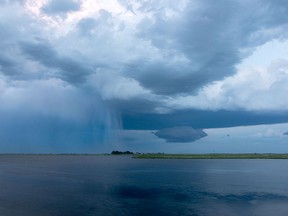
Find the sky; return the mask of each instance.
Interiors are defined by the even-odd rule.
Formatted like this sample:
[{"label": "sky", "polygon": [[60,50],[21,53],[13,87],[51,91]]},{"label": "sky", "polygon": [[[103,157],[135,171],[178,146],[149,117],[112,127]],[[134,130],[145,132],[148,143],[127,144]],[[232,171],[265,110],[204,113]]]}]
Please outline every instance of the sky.
[{"label": "sky", "polygon": [[[143,133],[148,130],[157,130],[170,127],[188,126],[210,130],[238,126],[261,125],[265,124],[272,128],[277,127],[273,124],[288,122],[288,36],[288,3],[284,0],[98,0],[0,0],[0,152],[101,152],[127,146],[122,137],[129,131],[144,139]],[[161,145],[164,152],[178,149],[169,144]],[[143,145],[143,151],[157,149]],[[275,145],[275,149],[282,152],[286,149]],[[156,136],[154,143],[159,142]]]}]

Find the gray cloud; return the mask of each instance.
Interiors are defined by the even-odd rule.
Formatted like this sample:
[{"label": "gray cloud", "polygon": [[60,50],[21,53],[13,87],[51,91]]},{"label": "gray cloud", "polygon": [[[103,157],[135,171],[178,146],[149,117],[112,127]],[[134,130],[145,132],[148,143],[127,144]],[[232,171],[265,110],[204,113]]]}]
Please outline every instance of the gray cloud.
[{"label": "gray cloud", "polygon": [[[205,0],[207,1],[188,1],[185,9],[178,14],[171,17],[167,15],[167,7],[158,7],[151,7],[154,1],[150,1],[145,3],[138,2],[141,6],[140,11],[150,12],[150,17],[143,20],[138,27],[139,31],[138,36],[146,40],[151,41],[153,45],[166,53],[171,54],[165,56],[163,62],[151,61],[152,62],[142,61],[132,64],[132,68],[140,68],[134,77],[145,87],[151,89],[157,94],[162,94],[193,93],[206,84],[216,80],[220,80],[235,73],[235,65],[241,62],[244,56],[240,52],[241,49],[249,49],[264,43],[272,38],[276,38],[281,36],[260,32],[264,29],[273,29],[283,26],[286,30],[287,19],[285,12],[288,6],[282,2],[260,1],[229,1],[223,0],[219,2]],[[171,63],[171,59],[178,57],[186,58],[186,63],[180,62]],[[168,4],[169,9],[176,10],[172,6]],[[128,7],[132,1],[126,1]]]},{"label": "gray cloud", "polygon": [[[283,1],[232,1],[223,0],[217,3],[208,0],[202,1],[182,1],[175,3],[175,1],[135,1],[120,1],[121,5],[129,9],[124,13],[113,13],[107,8],[100,9],[93,15],[84,16],[71,24],[70,21],[53,21],[68,28],[63,32],[59,29],[60,36],[46,36],[45,31],[41,28],[44,22],[49,26],[50,22],[41,19],[35,20],[28,16],[15,18],[9,17],[15,24],[21,20],[23,26],[28,26],[24,31],[17,25],[8,25],[8,21],[1,26],[0,37],[7,40],[1,42],[0,47],[7,51],[0,56],[1,70],[3,74],[13,76],[17,75],[17,79],[34,78],[56,77],[73,84],[85,83],[90,76],[96,74],[99,81],[105,74],[105,84],[114,83],[118,80],[130,80],[139,85],[147,94],[138,94],[138,100],[148,100],[149,103],[163,94],[163,100],[167,96],[194,94],[207,84],[236,73],[235,66],[257,46],[271,39],[285,37],[287,22],[286,14],[287,6]],[[62,11],[74,10],[79,12],[81,2],[67,1],[51,1],[41,9],[50,7]],[[133,104],[134,98],[129,96],[118,98],[119,94],[113,94],[114,89],[110,88],[111,93],[105,88],[98,88],[104,84],[99,82],[95,87],[99,90],[100,94],[109,95],[109,100],[125,98],[124,104],[129,98]],[[125,20],[122,16],[130,12],[136,23]],[[31,70],[31,64],[37,63],[37,68],[33,67],[36,72],[32,74],[27,72]],[[43,39],[33,41],[33,36]],[[155,102],[155,109],[148,110],[155,110],[160,103]],[[129,88],[130,82],[124,84]],[[274,29],[278,29],[276,33],[272,33]],[[243,54],[242,49],[248,50]],[[51,27],[54,32],[55,26]],[[149,99],[148,92],[151,94]],[[71,26],[70,30],[67,26]]]},{"label": "gray cloud", "polygon": [[208,135],[202,130],[200,129],[194,129],[190,127],[175,127],[173,128],[168,128],[162,129],[154,133],[154,134],[160,138],[164,139],[168,142],[193,142],[206,136]]},{"label": "gray cloud", "polygon": [[93,32],[99,32],[103,31],[103,28],[113,28],[113,19],[111,13],[108,12],[108,11],[101,9],[99,12],[99,17],[95,18],[90,18],[92,17],[81,19],[77,24],[77,30],[80,32],[81,36],[85,37],[89,36],[93,36]]},{"label": "gray cloud", "polygon": [[50,0],[48,4],[41,8],[44,13],[50,14],[54,15],[52,14],[66,13],[72,11],[76,11],[80,9],[81,4],[79,1],[67,0]]},{"label": "gray cloud", "polygon": [[17,3],[24,4],[22,3],[26,1],[24,0],[13,0],[13,2],[12,2],[8,0],[0,0],[0,4],[12,4],[10,3],[14,4]]},{"label": "gray cloud", "polygon": [[89,68],[84,62],[80,62],[75,59],[59,55],[57,51],[48,43],[36,43],[20,42],[20,46],[23,52],[27,57],[44,65],[49,68],[59,70],[55,74],[55,76],[60,78],[70,83],[75,83],[75,84],[84,82],[87,75],[93,72],[92,68]]},{"label": "gray cloud", "polygon": [[[282,110],[287,108],[285,97],[287,82],[286,76],[287,64],[285,60],[265,72],[257,69],[257,74],[251,70],[246,73],[238,71],[237,66],[260,46],[274,40],[285,41],[288,37],[287,31],[288,23],[287,13],[288,5],[287,1],[252,0],[236,1],[222,0],[218,1],[206,0],[191,1],[187,0],[149,0],[73,1],[0,1],[0,47],[2,51],[0,55],[0,115],[12,117],[16,112],[23,116],[28,112],[32,112],[31,121],[52,116],[64,117],[67,122],[74,119],[74,115],[90,124],[89,118],[84,117],[88,107],[93,107],[100,122],[96,128],[101,128],[101,115],[108,115],[112,119],[110,108],[121,114],[136,116],[154,113],[155,115],[168,113],[179,114],[184,109],[196,108],[206,110],[219,110],[223,109],[238,110]],[[179,121],[187,120],[191,113],[187,112]],[[275,103],[275,94],[280,95],[283,99]],[[175,125],[175,118],[170,118],[169,127]],[[157,118],[153,118],[151,122],[141,123],[153,125]],[[66,123],[60,124],[59,129],[64,129]],[[8,117],[6,123],[2,121],[3,128],[8,124]],[[18,119],[25,122],[25,117]],[[211,124],[209,119],[206,125]]]},{"label": "gray cloud", "polygon": [[2,72],[2,73],[7,75],[10,76],[16,75],[20,73],[20,70],[19,72],[16,66],[18,64],[10,58],[2,54],[0,54],[0,72]]},{"label": "gray cloud", "polygon": [[91,32],[97,25],[97,21],[95,19],[91,18],[85,18],[81,20],[80,20],[77,25],[77,27],[80,33],[87,36],[87,35],[91,34]]}]

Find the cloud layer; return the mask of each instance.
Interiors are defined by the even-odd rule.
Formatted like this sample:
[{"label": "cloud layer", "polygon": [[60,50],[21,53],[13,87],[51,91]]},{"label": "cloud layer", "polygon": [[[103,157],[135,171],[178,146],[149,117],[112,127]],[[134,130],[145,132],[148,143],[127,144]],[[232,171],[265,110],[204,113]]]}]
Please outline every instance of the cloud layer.
[{"label": "cloud layer", "polygon": [[[91,114],[99,129],[104,125],[111,125],[111,110],[120,113],[168,113],[174,111],[189,109],[220,110],[286,111],[288,106],[286,93],[288,89],[287,66],[288,59],[285,51],[281,57],[272,55],[265,67],[259,64],[262,58],[256,57],[248,68],[246,63],[256,52],[260,52],[259,56],[269,55],[269,49],[260,49],[275,40],[286,47],[288,34],[288,2],[281,0],[258,0],[246,1],[178,0],[117,0],[60,0],[30,0],[2,1],[0,9],[0,91],[0,115],[13,117],[16,113],[22,117],[31,112],[31,120],[47,116],[52,116],[70,121],[85,121],[89,125]],[[9,122],[1,121],[2,128],[6,127]]]},{"label": "cloud layer", "polygon": [[[237,66],[258,47],[272,40],[281,40],[284,44],[287,37],[287,19],[286,13],[288,6],[284,1],[232,1],[223,0],[217,3],[208,0],[200,1],[132,1],[82,1],[28,1],[2,2],[1,13],[2,21],[0,25],[1,31],[1,49],[6,51],[0,54],[1,74],[8,80],[44,80],[56,78],[78,88],[87,87],[95,89],[106,100],[114,101],[114,104],[127,108],[139,100],[145,103],[151,103],[150,112],[164,112],[173,109],[178,100],[183,100],[192,107],[205,109],[211,107],[215,109],[227,108],[226,100],[232,99],[232,103],[239,104],[238,98],[233,95],[220,95],[214,92],[221,88],[222,92],[238,92],[238,87],[244,96],[238,97],[255,97],[258,101],[250,109],[271,109],[260,101],[267,100],[258,96],[257,90],[244,93],[246,86],[253,83],[259,76],[260,72],[254,69],[244,72],[238,70]],[[285,74],[285,55],[281,63],[276,63],[269,68],[264,68],[271,78],[270,84],[275,89],[282,90],[286,80],[281,83],[276,81],[279,77],[278,66]],[[200,101],[207,100],[207,105],[193,105],[190,98],[198,94]],[[277,109],[287,109],[282,103],[275,105]],[[208,99],[210,97],[217,101],[217,106]],[[266,81],[261,79],[259,85],[266,85]],[[245,76],[246,82],[236,76]],[[16,15],[10,13],[13,9]]]}]

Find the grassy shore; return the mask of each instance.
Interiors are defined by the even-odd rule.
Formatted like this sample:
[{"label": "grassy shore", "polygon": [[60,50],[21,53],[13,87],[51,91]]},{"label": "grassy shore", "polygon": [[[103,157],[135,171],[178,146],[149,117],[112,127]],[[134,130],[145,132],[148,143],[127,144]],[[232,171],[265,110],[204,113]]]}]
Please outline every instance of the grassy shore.
[{"label": "grassy shore", "polygon": [[108,154],[110,153],[104,154],[79,154],[75,153],[53,154],[19,154],[11,153],[13,154],[5,153],[0,153],[0,157],[3,156],[122,156],[120,155],[132,156],[132,158],[141,159],[288,159],[288,153],[283,154],[269,153],[260,153],[238,154],[217,153],[209,154],[174,154],[154,153],[149,153],[143,154],[139,153],[135,154]]},{"label": "grassy shore", "polygon": [[254,153],[252,154],[158,154],[152,153],[150,154],[137,154],[133,156],[133,158],[140,159],[288,159],[288,154],[269,154],[271,153],[259,154]]}]

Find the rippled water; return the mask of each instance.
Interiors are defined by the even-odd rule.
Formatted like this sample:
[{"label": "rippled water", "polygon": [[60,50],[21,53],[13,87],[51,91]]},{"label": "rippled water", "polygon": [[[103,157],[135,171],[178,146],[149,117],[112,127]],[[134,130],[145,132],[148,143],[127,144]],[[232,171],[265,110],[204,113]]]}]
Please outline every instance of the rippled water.
[{"label": "rippled water", "polygon": [[56,216],[117,215],[121,216],[174,215],[212,216],[216,215],[231,216],[237,215],[254,216],[288,216],[288,160],[155,160],[148,160],[135,159],[125,156],[29,156],[22,155],[14,156],[0,155],[0,216],[46,216],[51,215]]}]

